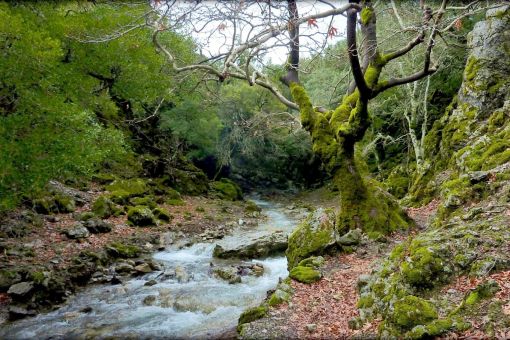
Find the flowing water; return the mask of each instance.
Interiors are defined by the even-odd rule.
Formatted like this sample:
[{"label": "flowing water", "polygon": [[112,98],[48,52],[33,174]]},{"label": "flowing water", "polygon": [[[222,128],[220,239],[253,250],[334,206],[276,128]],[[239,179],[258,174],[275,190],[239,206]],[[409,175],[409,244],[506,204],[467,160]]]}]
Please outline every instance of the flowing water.
[{"label": "flowing water", "polygon": [[[98,285],[90,287],[68,300],[65,306],[52,312],[12,323],[0,331],[0,338],[58,339],[63,338],[156,338],[160,337],[177,338],[204,338],[218,336],[234,328],[237,324],[237,319],[244,309],[258,305],[265,298],[267,290],[273,289],[277,285],[279,278],[287,277],[286,260],[284,255],[246,262],[262,264],[265,269],[263,276],[242,276],[242,283],[232,284],[210,276],[210,263],[217,265],[239,265],[241,261],[212,259],[212,254],[215,244],[226,245],[244,244],[248,239],[279,231],[289,233],[295,225],[295,219],[287,215],[282,208],[266,201],[254,200],[262,209],[268,220],[251,229],[240,227],[224,239],[210,243],[198,243],[183,249],[170,249],[156,253],[152,257],[162,265],[163,270],[132,279],[121,285]],[[188,276],[190,280],[177,280],[176,276],[164,275],[173,271]],[[155,280],[157,284],[150,286],[143,285],[150,280]]]}]

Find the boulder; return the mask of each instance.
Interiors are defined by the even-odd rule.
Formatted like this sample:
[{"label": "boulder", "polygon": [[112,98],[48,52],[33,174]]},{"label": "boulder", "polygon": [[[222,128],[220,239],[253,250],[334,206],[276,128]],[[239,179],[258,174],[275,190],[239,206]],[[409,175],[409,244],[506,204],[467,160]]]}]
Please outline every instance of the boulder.
[{"label": "boulder", "polygon": [[133,272],[135,269],[133,266],[128,263],[120,263],[115,266],[115,271],[120,274],[129,273]]},{"label": "boulder", "polygon": [[129,208],[128,213],[128,220],[132,225],[137,226],[153,226],[157,224],[156,219],[154,215],[150,209],[146,206],[137,206]]},{"label": "boulder", "polygon": [[27,297],[32,290],[33,290],[34,286],[33,282],[21,282],[16,284],[15,284],[10,287],[7,293],[14,299],[18,299]]},{"label": "boulder", "polygon": [[353,229],[348,232],[342,236],[338,237],[337,236],[336,243],[340,246],[351,246],[360,244],[362,233],[360,229]]},{"label": "boulder", "polygon": [[144,274],[152,272],[153,270],[151,267],[148,263],[143,263],[134,267],[134,269],[137,273],[142,274]]},{"label": "boulder", "polygon": [[282,232],[277,232],[272,234],[263,236],[249,241],[248,243],[232,247],[224,247],[220,245],[216,245],[214,249],[213,256],[219,258],[233,258],[248,259],[264,257],[280,252],[283,252],[287,247],[287,236]]},{"label": "boulder", "polygon": [[189,282],[190,278],[189,274],[187,273],[183,267],[179,266],[178,265],[175,269],[175,277],[179,283],[184,283]]},{"label": "boulder", "polygon": [[86,238],[90,236],[90,233],[86,227],[80,222],[78,222],[72,227],[65,232],[66,236],[71,239],[81,239]]},{"label": "boulder", "polygon": [[92,206],[92,211],[94,214],[100,218],[107,218],[120,212],[120,210],[110,198],[104,195],[98,197]]},{"label": "boulder", "polygon": [[335,216],[333,210],[328,210],[318,209],[310,214],[293,232],[289,237],[288,246],[286,253],[288,261],[288,268],[291,269],[295,266],[302,260],[313,255],[320,255],[330,248],[336,246]]},{"label": "boulder", "polygon": [[230,284],[241,283],[241,277],[238,272],[237,268],[231,267],[221,267],[217,268],[214,268],[213,271],[214,276],[218,278],[226,281]]},{"label": "boulder", "polygon": [[102,220],[98,218],[91,218],[84,222],[84,225],[89,232],[94,234],[111,232],[113,227],[112,224],[105,222]]},{"label": "boulder", "polygon": [[9,316],[9,320],[12,321],[18,320],[29,316],[34,316],[36,315],[36,311],[32,310],[28,310],[27,308],[19,306],[10,306],[8,310]]}]

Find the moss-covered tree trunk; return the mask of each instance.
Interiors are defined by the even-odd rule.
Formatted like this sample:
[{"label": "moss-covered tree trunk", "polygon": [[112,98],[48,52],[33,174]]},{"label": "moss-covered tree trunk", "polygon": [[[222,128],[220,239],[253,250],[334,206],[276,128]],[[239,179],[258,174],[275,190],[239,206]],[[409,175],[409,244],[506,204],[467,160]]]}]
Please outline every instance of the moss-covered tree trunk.
[{"label": "moss-covered tree trunk", "polygon": [[[387,233],[399,227],[405,227],[409,224],[407,217],[392,197],[388,194],[373,180],[362,174],[355,158],[355,144],[361,140],[370,124],[368,112],[368,101],[376,95],[380,85],[379,77],[383,68],[388,60],[380,54],[377,48],[376,25],[375,13],[369,1],[364,1],[360,17],[360,21],[364,37],[363,48],[366,52],[360,63],[356,46],[356,29],[358,8],[351,8],[347,13],[348,18],[347,37],[349,58],[355,81],[338,107],[333,110],[319,110],[314,108],[305,90],[299,83],[297,72],[298,60],[293,57],[296,53],[291,53],[287,76],[282,79],[290,88],[292,97],[299,107],[303,127],[311,134],[313,150],[320,158],[326,170],[332,175],[334,183],[341,195],[335,225],[336,232],[341,235],[352,229],[359,228],[367,232]],[[299,44],[298,37],[290,30],[293,52]],[[295,7],[290,13],[291,17],[296,14]]]}]

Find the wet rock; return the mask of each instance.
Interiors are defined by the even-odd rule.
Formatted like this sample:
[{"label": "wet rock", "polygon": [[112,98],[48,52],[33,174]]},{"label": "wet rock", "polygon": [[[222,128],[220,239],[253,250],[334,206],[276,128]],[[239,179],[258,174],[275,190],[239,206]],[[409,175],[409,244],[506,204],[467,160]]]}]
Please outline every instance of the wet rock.
[{"label": "wet rock", "polygon": [[175,277],[179,283],[185,283],[190,281],[190,277],[183,267],[179,266],[178,265],[175,269]]},{"label": "wet rock", "polygon": [[92,312],[93,311],[92,307],[88,306],[83,308],[78,312],[82,313],[86,313],[87,314]]},{"label": "wet rock", "polygon": [[233,267],[223,267],[218,268],[214,268],[213,270],[214,276],[218,278],[226,281],[230,284],[241,283],[241,277],[238,273],[238,269]]},{"label": "wet rock", "polygon": [[36,315],[36,311],[27,309],[26,307],[16,306],[10,306],[8,310],[9,316],[9,320],[12,321],[18,320],[29,316],[34,316]]},{"label": "wet rock", "polygon": [[338,237],[336,240],[337,244],[341,246],[350,246],[357,245],[360,243],[362,234],[360,229],[351,230],[347,233],[342,236]]},{"label": "wet rock", "polygon": [[15,284],[10,287],[7,293],[13,298],[16,299],[24,298],[33,290],[34,286],[33,282],[22,282]]},{"label": "wet rock", "polygon": [[135,269],[133,266],[127,263],[120,263],[115,266],[115,271],[120,274],[130,273],[134,271]]},{"label": "wet rock", "polygon": [[138,265],[134,267],[134,270],[139,274],[144,274],[152,272],[153,270],[149,264],[148,263],[145,263]]},{"label": "wet rock", "polygon": [[153,286],[157,284],[157,281],[152,279],[153,280],[150,280],[146,282],[145,282],[144,286],[149,286],[147,287]]},{"label": "wet rock", "polygon": [[250,241],[249,243],[236,246],[229,248],[225,248],[220,245],[216,245],[214,249],[213,256],[219,258],[235,258],[248,259],[264,257],[283,251],[287,248],[287,236],[281,232],[277,232]]},{"label": "wet rock", "polygon": [[92,218],[85,221],[84,225],[90,233],[96,234],[101,233],[106,233],[111,232],[113,227],[112,224],[106,222],[98,218]]},{"label": "wet rock", "polygon": [[86,238],[90,236],[90,233],[86,227],[80,222],[79,222],[65,232],[66,236],[71,239],[81,239]]},{"label": "wet rock", "polygon": [[156,302],[156,298],[158,298],[154,295],[149,295],[145,297],[143,301],[143,304],[147,306],[152,306]]}]

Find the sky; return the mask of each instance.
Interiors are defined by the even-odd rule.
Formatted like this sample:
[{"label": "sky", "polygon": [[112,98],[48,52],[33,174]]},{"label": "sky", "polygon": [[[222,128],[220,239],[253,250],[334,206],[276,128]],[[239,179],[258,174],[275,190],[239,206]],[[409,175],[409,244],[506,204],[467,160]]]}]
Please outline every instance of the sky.
[{"label": "sky", "polygon": [[[232,12],[243,1],[202,1],[199,9],[190,14],[190,22],[194,22],[193,26],[181,27],[187,34],[193,38],[198,45],[202,54],[209,57],[228,51],[231,45],[231,40],[234,33],[234,24],[227,14]],[[305,57],[345,38],[346,17],[340,15],[333,17],[319,19],[312,25],[304,24],[300,25],[300,48],[301,56]],[[235,35],[240,39],[244,39],[248,36],[252,36],[262,29],[267,27],[258,16],[262,16],[261,7],[256,6],[241,7],[239,15],[238,28]],[[260,53],[259,61],[264,63],[271,62],[275,64],[281,64],[286,61],[288,54],[288,44],[281,39],[273,38],[265,44],[266,51]],[[324,2],[313,0],[298,1],[298,10],[300,17],[314,13],[318,13],[333,8]],[[325,39],[330,25],[336,29],[336,35]],[[328,1],[338,7],[348,1]],[[275,2],[282,5],[282,10],[286,10],[286,1]],[[176,1],[177,6],[186,6],[184,1]],[[170,18],[173,14],[177,19],[178,10],[170,13]],[[227,6],[231,11],[227,11],[223,6]],[[273,15],[278,17],[277,9]],[[316,39],[311,39],[304,36],[311,36]]]}]

